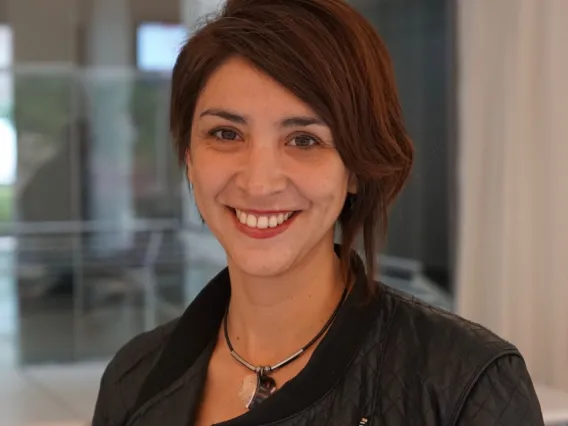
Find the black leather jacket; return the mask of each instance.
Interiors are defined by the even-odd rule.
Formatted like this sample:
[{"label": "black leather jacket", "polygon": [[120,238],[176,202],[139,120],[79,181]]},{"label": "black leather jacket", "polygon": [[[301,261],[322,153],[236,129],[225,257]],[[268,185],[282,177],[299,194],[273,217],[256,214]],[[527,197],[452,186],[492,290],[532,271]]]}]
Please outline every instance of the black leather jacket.
[{"label": "black leather jacket", "polygon": [[[379,291],[370,303],[365,303],[365,275],[360,265],[357,281],[333,325],[316,350],[305,369],[262,404],[245,415],[221,424],[227,426],[277,425],[282,426],[393,426],[398,425],[435,426],[538,426],[544,424],[539,404],[523,359],[515,347],[478,325],[431,307],[379,284]],[[179,319],[135,338],[119,351],[104,373],[93,422],[93,426],[193,426],[206,376],[207,367],[230,293],[228,273],[224,270],[212,280]]]}]

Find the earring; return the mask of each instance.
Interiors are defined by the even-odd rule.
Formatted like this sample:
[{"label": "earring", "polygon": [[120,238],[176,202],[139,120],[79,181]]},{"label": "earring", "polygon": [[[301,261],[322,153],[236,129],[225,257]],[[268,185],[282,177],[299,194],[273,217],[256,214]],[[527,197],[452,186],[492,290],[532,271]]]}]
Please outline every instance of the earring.
[{"label": "earring", "polygon": [[356,199],[356,195],[354,194],[348,194],[346,198],[346,203],[348,210],[353,210],[355,203]]}]

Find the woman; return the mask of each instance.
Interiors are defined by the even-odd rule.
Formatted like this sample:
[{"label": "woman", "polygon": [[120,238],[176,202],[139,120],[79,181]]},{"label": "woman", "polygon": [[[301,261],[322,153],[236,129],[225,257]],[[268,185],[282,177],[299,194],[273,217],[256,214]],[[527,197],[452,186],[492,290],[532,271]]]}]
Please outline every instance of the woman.
[{"label": "woman", "polygon": [[[219,16],[200,29],[182,49],[174,69],[171,105],[171,129],[180,160],[184,163],[199,211],[227,253],[228,268],[213,279],[179,319],[133,339],[116,356],[104,373],[94,419],[94,426],[209,425],[481,425],[543,425],[540,408],[524,362],[516,348],[481,327],[413,300],[374,281],[373,259],[386,223],[386,212],[407,179],[414,154],[404,127],[389,57],[383,43],[368,22],[342,0],[229,0]],[[359,234],[363,240],[365,263],[353,252]]]}]

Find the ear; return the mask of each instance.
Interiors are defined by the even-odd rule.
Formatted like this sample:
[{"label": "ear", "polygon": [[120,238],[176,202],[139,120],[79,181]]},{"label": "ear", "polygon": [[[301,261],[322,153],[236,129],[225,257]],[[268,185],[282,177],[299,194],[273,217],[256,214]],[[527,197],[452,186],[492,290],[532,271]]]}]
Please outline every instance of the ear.
[{"label": "ear", "polygon": [[358,184],[357,179],[354,173],[350,173],[348,184],[348,193],[351,194],[357,194],[358,190]]}]

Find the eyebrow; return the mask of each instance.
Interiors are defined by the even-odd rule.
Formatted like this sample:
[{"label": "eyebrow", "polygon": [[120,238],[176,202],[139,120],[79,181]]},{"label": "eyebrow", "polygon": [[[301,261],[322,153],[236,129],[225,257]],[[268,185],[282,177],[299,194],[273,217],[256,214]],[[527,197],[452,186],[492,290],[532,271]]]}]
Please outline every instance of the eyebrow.
[{"label": "eyebrow", "polygon": [[240,124],[246,124],[248,120],[245,116],[242,116],[225,110],[219,109],[208,109],[200,114],[200,117],[209,116],[214,116],[219,117],[232,122]]},{"label": "eyebrow", "polygon": [[[326,126],[323,120],[317,117],[309,116],[293,116],[282,119],[280,122],[280,127],[304,127],[314,125]],[[208,109],[200,114],[200,117],[209,116],[214,116],[219,117],[237,124],[247,124],[249,119],[245,116],[240,115],[236,113],[221,109]]]}]

